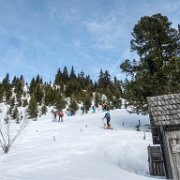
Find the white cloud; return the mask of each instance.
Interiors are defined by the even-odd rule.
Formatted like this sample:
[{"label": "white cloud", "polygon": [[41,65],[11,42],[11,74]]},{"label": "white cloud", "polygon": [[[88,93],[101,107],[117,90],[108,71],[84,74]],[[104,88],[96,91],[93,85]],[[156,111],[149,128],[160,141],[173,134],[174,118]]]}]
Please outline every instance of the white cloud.
[{"label": "white cloud", "polygon": [[114,49],[121,40],[122,36],[126,36],[126,30],[127,28],[120,18],[114,13],[113,14],[108,16],[103,19],[97,19],[85,22],[85,25],[88,31],[92,37],[95,44],[95,47],[97,47],[101,49]]}]

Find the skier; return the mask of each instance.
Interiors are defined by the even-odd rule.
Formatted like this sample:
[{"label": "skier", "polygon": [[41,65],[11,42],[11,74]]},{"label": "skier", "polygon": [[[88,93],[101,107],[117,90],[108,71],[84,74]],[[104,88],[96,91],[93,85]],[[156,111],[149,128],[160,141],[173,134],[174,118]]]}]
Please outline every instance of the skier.
[{"label": "skier", "polygon": [[[63,122],[63,118],[64,114],[62,110],[58,112],[59,119],[58,123],[59,122]],[[60,120],[61,120],[62,121],[60,121]]]},{"label": "skier", "polygon": [[53,110],[52,109],[53,117],[53,122],[57,122],[56,121],[57,112]]},{"label": "skier", "polygon": [[96,107],[94,105],[92,108],[92,113],[95,113],[96,111]]},{"label": "skier", "polygon": [[111,118],[109,110],[107,110],[107,113],[106,111],[105,115],[102,120],[106,119],[107,121],[107,127],[105,128],[110,129],[111,129],[110,120]]}]

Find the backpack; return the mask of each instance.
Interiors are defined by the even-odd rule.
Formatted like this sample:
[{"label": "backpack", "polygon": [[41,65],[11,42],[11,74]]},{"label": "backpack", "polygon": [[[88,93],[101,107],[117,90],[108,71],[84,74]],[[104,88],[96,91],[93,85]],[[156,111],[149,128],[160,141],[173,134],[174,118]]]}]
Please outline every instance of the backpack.
[{"label": "backpack", "polygon": [[105,115],[106,118],[110,118],[110,113],[108,111]]},{"label": "backpack", "polygon": [[60,116],[63,116],[65,114],[62,112],[60,112]]}]

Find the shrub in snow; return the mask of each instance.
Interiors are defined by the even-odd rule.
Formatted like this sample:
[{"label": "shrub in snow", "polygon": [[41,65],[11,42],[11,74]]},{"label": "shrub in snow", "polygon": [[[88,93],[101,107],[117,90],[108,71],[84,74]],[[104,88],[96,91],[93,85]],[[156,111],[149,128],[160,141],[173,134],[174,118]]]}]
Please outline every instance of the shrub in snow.
[{"label": "shrub in snow", "polygon": [[4,153],[8,153],[13,144],[22,132],[26,126],[27,126],[29,121],[28,120],[27,118],[22,118],[24,119],[20,122],[18,130],[12,135],[11,136],[10,127],[10,121],[12,121],[8,118],[10,117],[6,117],[2,123],[1,121],[0,132],[0,146],[4,152]]}]

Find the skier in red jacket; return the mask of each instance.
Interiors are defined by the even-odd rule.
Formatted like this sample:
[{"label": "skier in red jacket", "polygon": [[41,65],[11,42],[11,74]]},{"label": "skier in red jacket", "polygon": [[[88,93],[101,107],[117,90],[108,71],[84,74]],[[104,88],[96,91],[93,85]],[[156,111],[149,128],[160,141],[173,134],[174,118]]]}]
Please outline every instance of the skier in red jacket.
[{"label": "skier in red jacket", "polygon": [[62,110],[58,112],[59,119],[58,122],[63,122],[63,118],[64,114]]}]

